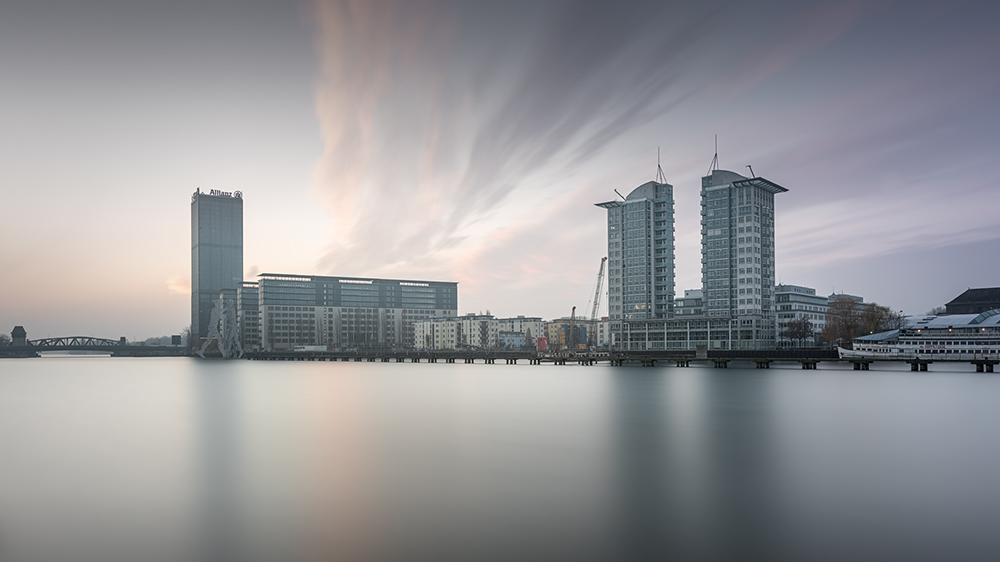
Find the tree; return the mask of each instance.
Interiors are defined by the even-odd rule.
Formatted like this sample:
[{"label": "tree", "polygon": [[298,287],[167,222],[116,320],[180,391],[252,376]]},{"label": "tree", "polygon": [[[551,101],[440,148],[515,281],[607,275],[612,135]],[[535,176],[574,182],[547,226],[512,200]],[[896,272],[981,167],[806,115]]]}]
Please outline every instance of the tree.
[{"label": "tree", "polygon": [[0,346],[7,346],[11,345],[11,341],[10,336],[9,336],[5,334],[0,334]]},{"label": "tree", "polygon": [[850,349],[850,343],[853,338],[860,334],[860,316],[859,303],[849,299],[837,299],[829,304],[826,315],[826,324],[820,335],[821,340],[832,345],[841,345]]},{"label": "tree", "polygon": [[184,344],[185,348],[185,354],[189,356],[192,352],[192,348],[193,344],[192,339],[192,333],[191,326],[189,325],[186,327],[182,328],[181,333],[182,340]]},{"label": "tree", "polygon": [[866,306],[850,299],[838,299],[829,304],[826,317],[826,325],[820,337],[824,341],[833,345],[838,345],[850,349],[852,340],[857,337],[902,328],[905,323],[905,316],[900,312],[893,311],[887,307],[872,303]]},{"label": "tree", "polygon": [[945,306],[937,306],[928,311],[925,315],[931,316],[935,316],[944,315],[947,310]]},{"label": "tree", "polygon": [[900,329],[905,323],[905,318],[901,312],[894,311],[886,307],[873,303],[862,311],[860,319],[861,323],[860,335],[871,334]]},{"label": "tree", "polygon": [[803,341],[813,339],[815,332],[814,326],[811,321],[807,318],[802,317],[793,319],[788,322],[781,334],[783,338],[789,339],[798,342],[801,347]]}]

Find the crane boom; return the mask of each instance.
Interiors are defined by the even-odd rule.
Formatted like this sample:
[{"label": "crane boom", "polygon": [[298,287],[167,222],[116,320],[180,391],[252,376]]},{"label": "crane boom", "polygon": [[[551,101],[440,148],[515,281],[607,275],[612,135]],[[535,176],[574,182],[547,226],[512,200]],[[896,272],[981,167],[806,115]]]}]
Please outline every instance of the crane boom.
[{"label": "crane boom", "polygon": [[593,307],[590,319],[592,323],[597,320],[597,316],[599,309],[602,294],[601,291],[603,285],[603,281],[605,269],[605,264],[607,260],[607,257],[603,257],[601,261],[593,302]]},{"label": "crane boom", "polygon": [[569,328],[569,332],[567,340],[567,349],[572,350],[574,346],[574,337],[575,321],[576,317],[575,314],[576,306],[573,306],[571,314]]}]

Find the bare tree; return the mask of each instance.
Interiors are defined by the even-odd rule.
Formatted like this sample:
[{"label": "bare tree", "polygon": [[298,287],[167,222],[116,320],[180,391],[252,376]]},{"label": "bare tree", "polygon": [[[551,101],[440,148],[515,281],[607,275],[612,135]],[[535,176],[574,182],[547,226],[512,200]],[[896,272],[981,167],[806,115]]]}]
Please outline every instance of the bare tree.
[{"label": "bare tree", "polygon": [[944,315],[947,311],[946,306],[938,306],[931,309],[927,312],[925,314],[929,316],[935,316]]},{"label": "bare tree", "polygon": [[887,307],[872,303],[866,306],[848,299],[838,299],[829,305],[826,318],[826,326],[821,334],[821,339],[831,344],[838,344],[846,348],[850,348],[852,340],[857,337],[902,328],[905,324],[905,317],[901,311],[894,311]]},{"label": "bare tree", "polygon": [[826,315],[826,324],[821,334],[821,339],[832,345],[840,345],[849,348],[853,338],[860,334],[860,328],[861,324],[860,317],[859,303],[849,299],[837,299],[829,304]]},{"label": "bare tree", "polygon": [[782,331],[782,337],[788,339],[798,342],[800,348],[805,340],[810,340],[814,337],[815,331],[814,327],[811,321],[807,318],[802,317],[790,320]]},{"label": "bare tree", "polygon": [[901,328],[905,322],[905,318],[901,311],[893,311],[887,307],[872,303],[861,313],[861,334],[859,335],[878,333]]},{"label": "bare tree", "polygon": [[192,352],[193,343],[192,340],[192,333],[191,326],[189,325],[181,329],[181,336],[184,343],[185,349],[185,354],[189,356]]},{"label": "bare tree", "polygon": [[11,337],[6,334],[0,334],[0,346],[7,346],[11,345]]}]

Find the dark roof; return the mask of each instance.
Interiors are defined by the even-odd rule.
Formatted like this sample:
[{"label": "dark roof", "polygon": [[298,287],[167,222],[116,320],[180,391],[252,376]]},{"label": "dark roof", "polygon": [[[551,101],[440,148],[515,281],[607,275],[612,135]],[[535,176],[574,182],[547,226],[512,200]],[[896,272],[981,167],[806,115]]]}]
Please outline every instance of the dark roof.
[{"label": "dark roof", "polygon": [[15,326],[12,332],[12,337],[22,337],[26,336],[26,332],[23,326]]},{"label": "dark roof", "polygon": [[991,288],[985,288],[969,289],[948,303],[948,305],[956,304],[989,303],[995,303],[1000,302],[1000,287],[995,287]]}]

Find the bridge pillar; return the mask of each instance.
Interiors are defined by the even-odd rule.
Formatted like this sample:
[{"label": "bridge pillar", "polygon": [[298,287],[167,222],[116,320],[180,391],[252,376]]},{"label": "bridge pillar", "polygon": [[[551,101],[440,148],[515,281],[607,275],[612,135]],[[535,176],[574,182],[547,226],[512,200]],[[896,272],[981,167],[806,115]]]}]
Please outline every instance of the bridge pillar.
[{"label": "bridge pillar", "polygon": [[983,364],[979,363],[975,365],[976,367],[976,372],[983,372],[985,371],[985,367]]},{"label": "bridge pillar", "polygon": [[397,357],[396,360],[397,363],[403,363],[405,360],[405,358],[403,357]]},{"label": "bridge pillar", "polygon": [[928,371],[928,364],[926,363],[921,363],[920,366],[920,371]]},{"label": "bridge pillar", "polygon": [[420,358],[418,357],[412,357],[411,359],[411,363],[418,363],[420,362]]},{"label": "bridge pillar", "polygon": [[987,364],[986,367],[986,372],[994,372],[994,365],[992,364]]},{"label": "bridge pillar", "polygon": [[919,365],[917,362],[913,362],[909,365],[911,366],[911,371],[918,371],[919,369]]},{"label": "bridge pillar", "polygon": [[861,363],[859,362],[854,362],[853,365],[853,369],[856,370],[861,370]]}]

